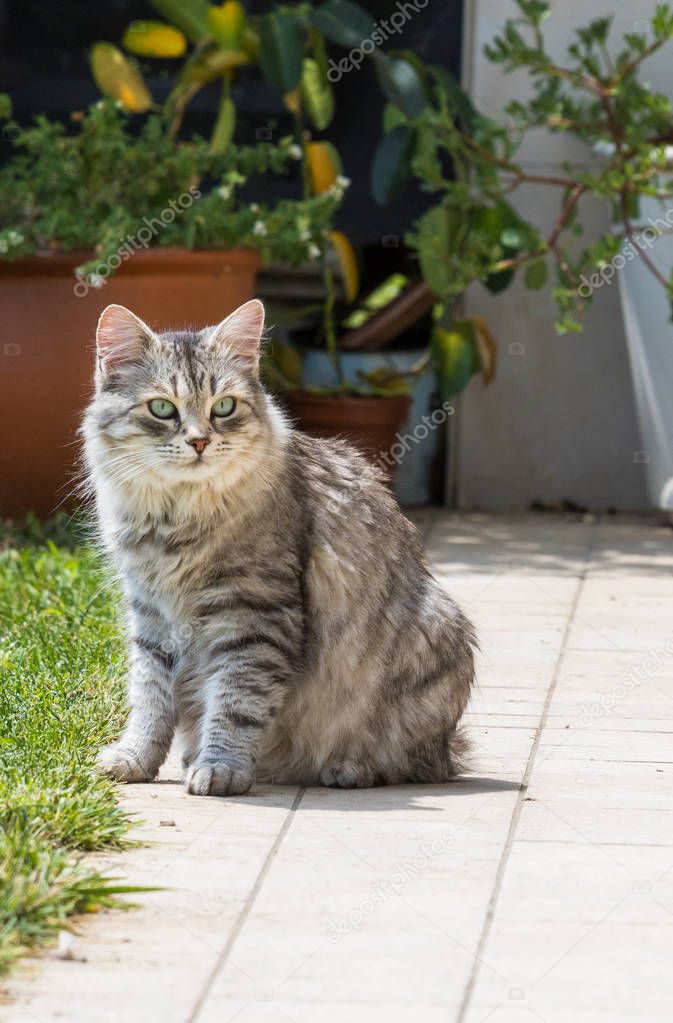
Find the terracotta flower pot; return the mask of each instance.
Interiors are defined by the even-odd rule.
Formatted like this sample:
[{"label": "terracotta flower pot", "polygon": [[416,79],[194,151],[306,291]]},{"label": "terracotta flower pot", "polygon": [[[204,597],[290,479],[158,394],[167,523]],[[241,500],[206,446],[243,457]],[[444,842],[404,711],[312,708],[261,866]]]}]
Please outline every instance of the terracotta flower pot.
[{"label": "terracotta flower pot", "polygon": [[373,460],[392,477],[396,467],[394,446],[398,441],[398,434],[407,416],[411,402],[410,396],[405,395],[388,397],[370,396],[372,397],[322,395],[309,392],[295,391],[285,395],[287,409],[299,428],[314,437],[342,437],[352,441],[361,451]]},{"label": "terracotta flower pot", "polygon": [[0,451],[0,516],[17,517],[31,510],[44,517],[68,500],[77,452],[76,432],[83,409],[91,393],[97,317],[110,302],[126,305],[157,329],[215,323],[253,295],[260,257],[250,250],[198,251],[165,248],[140,251],[121,265],[102,288],[88,288],[74,277],[73,269],[90,258],[90,253],[42,254],[12,263],[0,262],[0,400],[2,432]]}]

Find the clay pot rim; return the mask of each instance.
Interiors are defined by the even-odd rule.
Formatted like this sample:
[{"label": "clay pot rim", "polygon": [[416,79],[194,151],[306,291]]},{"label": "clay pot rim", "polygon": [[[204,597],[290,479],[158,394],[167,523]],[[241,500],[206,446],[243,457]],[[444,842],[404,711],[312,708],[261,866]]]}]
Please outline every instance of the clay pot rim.
[{"label": "clay pot rim", "polygon": [[[185,274],[221,267],[223,262],[240,266],[248,272],[248,268],[258,270],[261,263],[261,255],[255,250],[242,247],[224,248],[192,249],[176,246],[158,246],[136,251],[128,260],[122,260],[119,267],[114,270],[114,274],[143,274],[151,270],[157,273],[168,272],[173,273],[178,262]],[[33,276],[47,273],[60,274],[72,274],[74,268],[97,257],[91,249],[75,249],[65,252],[45,249],[12,261],[0,260],[0,275],[15,276]]]}]

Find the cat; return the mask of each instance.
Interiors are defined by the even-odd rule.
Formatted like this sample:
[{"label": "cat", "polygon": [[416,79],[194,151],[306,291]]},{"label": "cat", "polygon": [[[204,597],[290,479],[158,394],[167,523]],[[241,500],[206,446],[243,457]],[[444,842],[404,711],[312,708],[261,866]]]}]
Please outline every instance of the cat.
[{"label": "cat", "polygon": [[261,301],[251,300],[214,327],[157,333],[122,305],[108,305],[98,320],[95,393],[83,420],[85,462],[95,496],[100,537],[122,581],[128,611],[130,647],[130,715],[122,737],[99,754],[100,768],[121,782],[147,782],[157,775],[177,731],[182,743],[186,790],[195,795],[246,793],[255,780],[291,784],[356,787],[413,782],[444,782],[460,771],[465,742],[457,726],[473,684],[475,634],[466,617],[427,570],[415,527],[402,515],[379,470],[344,440],[315,439],[295,430],[260,381],[259,359],[265,312]]}]

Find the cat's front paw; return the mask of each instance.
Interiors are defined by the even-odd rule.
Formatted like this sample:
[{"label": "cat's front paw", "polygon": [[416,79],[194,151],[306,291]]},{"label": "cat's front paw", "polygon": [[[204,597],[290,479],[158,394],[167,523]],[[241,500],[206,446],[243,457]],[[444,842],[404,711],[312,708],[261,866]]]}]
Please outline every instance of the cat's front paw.
[{"label": "cat's front paw", "polygon": [[197,761],[188,768],[185,777],[186,788],[189,793],[195,795],[211,795],[218,796],[243,794],[249,790],[253,781],[252,772],[245,768],[233,767],[225,762],[213,763],[201,763]]},{"label": "cat's front paw", "polygon": [[152,781],[156,774],[148,769],[141,761],[137,754],[132,750],[119,744],[114,744],[102,749],[97,756],[97,766],[106,774],[121,782],[130,783],[138,783]]}]

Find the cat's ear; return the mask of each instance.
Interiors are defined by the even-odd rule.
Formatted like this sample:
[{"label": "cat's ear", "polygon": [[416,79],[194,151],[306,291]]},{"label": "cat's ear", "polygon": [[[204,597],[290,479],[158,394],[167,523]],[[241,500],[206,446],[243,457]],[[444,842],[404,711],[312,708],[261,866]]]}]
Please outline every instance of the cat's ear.
[{"label": "cat's ear", "polygon": [[121,305],[111,304],[104,309],[99,318],[96,335],[96,339],[99,368],[103,373],[140,360],[154,335],[150,328],[136,315]]},{"label": "cat's ear", "polygon": [[243,304],[215,327],[211,329],[208,338],[208,343],[216,347],[222,347],[233,353],[242,357],[257,371],[259,362],[261,337],[264,329],[265,311],[262,302],[256,298]]}]

